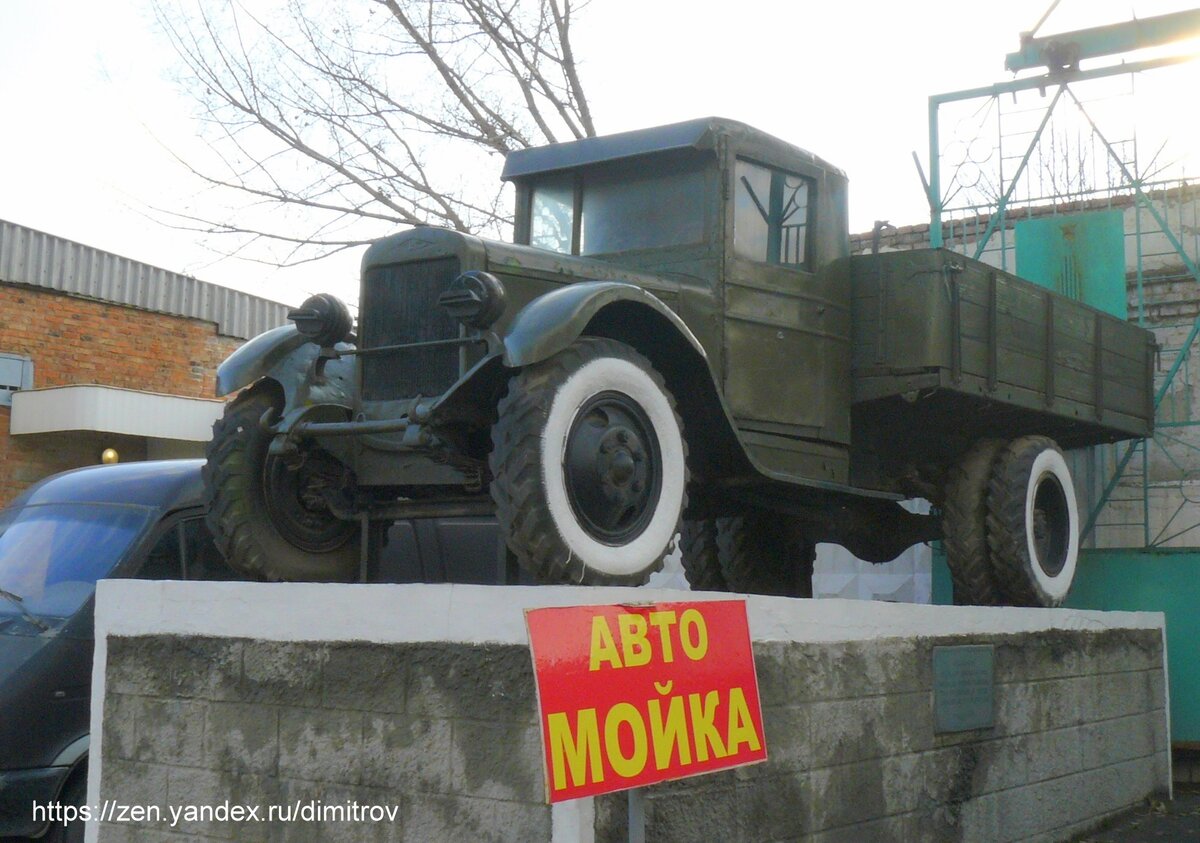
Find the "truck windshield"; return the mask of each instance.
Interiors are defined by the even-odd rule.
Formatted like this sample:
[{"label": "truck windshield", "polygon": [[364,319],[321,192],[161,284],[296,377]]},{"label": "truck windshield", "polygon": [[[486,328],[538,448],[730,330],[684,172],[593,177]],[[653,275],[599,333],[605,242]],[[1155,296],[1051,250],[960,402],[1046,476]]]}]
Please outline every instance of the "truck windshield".
[{"label": "truck windshield", "polygon": [[[566,254],[593,255],[694,244],[704,241],[710,192],[706,184],[707,160],[696,158],[646,164],[609,166],[592,171],[552,175],[533,185],[530,210],[530,245]],[[578,212],[579,224],[574,223]]]},{"label": "truck windshield", "polygon": [[[30,505],[0,512],[0,588],[20,598],[26,611],[38,618],[65,618],[71,616],[92,594],[97,580],[108,575],[142,532],[154,514],[152,508],[128,505],[67,503]],[[8,600],[0,602],[0,618],[21,614],[20,607]]]}]

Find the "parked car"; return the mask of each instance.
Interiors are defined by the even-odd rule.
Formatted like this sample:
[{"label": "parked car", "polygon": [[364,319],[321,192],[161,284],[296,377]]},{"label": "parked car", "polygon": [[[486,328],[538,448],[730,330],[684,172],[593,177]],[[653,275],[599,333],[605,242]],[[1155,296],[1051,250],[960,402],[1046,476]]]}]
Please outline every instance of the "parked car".
[{"label": "parked car", "polygon": [[[86,796],[95,585],[102,578],[221,580],[246,579],[226,566],[205,525],[200,459],[85,467],[50,477],[30,488],[0,514],[0,838],[32,836],[44,841],[82,841],[82,822],[66,827],[33,821],[32,805],[55,801],[81,806]],[[505,578],[497,525],[491,517],[413,520],[398,522],[376,536],[368,574],[374,582],[498,582]]]}]

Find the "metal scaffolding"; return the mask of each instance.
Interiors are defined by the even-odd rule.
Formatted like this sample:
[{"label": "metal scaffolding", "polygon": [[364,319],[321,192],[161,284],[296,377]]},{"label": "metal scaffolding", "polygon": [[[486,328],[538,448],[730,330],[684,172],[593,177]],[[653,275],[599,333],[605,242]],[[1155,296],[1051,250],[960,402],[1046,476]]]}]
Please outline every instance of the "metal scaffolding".
[{"label": "metal scaffolding", "polygon": [[[1181,138],[1153,139],[1149,161],[1140,160],[1137,101],[1156,74],[1194,60],[1194,55],[1169,55],[1081,70],[1080,61],[1200,36],[1200,9],[1041,38],[1023,35],[1021,51],[1008,55],[1007,67],[1014,72],[1040,67],[1048,72],[984,87],[929,97],[929,174],[926,187],[931,212],[930,245],[949,248],[1015,272],[1015,227],[1018,222],[1058,214],[1120,209],[1123,215],[1130,316],[1156,332],[1162,352],[1155,393],[1156,431],[1154,438],[1089,449],[1073,455],[1086,542],[1092,546],[1200,546],[1200,397],[1193,391],[1191,353],[1200,332],[1200,184],[1186,179],[1185,161],[1171,159],[1171,145]],[[1189,138],[1184,150],[1200,149],[1200,138]]]}]

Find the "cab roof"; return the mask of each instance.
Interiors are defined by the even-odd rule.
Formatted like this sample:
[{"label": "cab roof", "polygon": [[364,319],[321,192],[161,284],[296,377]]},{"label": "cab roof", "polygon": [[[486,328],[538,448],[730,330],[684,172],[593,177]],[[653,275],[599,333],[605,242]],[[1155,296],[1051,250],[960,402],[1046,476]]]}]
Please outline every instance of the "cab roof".
[{"label": "cab roof", "polygon": [[770,150],[782,158],[800,160],[845,177],[842,171],[811,153],[738,121],[717,117],[708,117],[678,123],[510,152],[501,175],[502,180],[511,180],[589,165],[626,159],[648,154],[685,149],[714,150],[720,137],[731,137],[738,145]]},{"label": "cab roof", "polygon": [[61,473],[42,480],[25,491],[13,502],[12,506],[51,503],[114,503],[150,506],[165,512],[181,508],[201,505],[203,501],[201,471],[204,460],[142,461],[103,466],[91,466]]}]

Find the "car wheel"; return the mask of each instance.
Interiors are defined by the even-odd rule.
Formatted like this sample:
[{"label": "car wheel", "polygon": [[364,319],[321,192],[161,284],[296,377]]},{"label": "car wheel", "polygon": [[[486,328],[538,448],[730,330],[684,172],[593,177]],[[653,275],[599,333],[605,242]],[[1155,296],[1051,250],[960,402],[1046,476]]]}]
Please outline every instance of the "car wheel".
[{"label": "car wheel", "polygon": [[52,823],[46,833],[37,839],[38,843],[84,843],[85,822],[79,814],[86,801],[87,778],[86,773],[86,760],[83,760],[84,769],[77,769],[68,780],[61,791],[58,801],[60,805],[74,807],[76,816],[73,821],[65,825],[60,822]]},{"label": "car wheel", "polygon": [[490,464],[494,479],[491,486],[502,533],[518,560],[542,582],[640,584],[661,567],[664,555],[670,551],[686,501],[686,448],[673,398],[650,363],[630,347],[615,340],[584,337],[551,358],[524,369],[511,379],[507,394],[499,403]]}]

